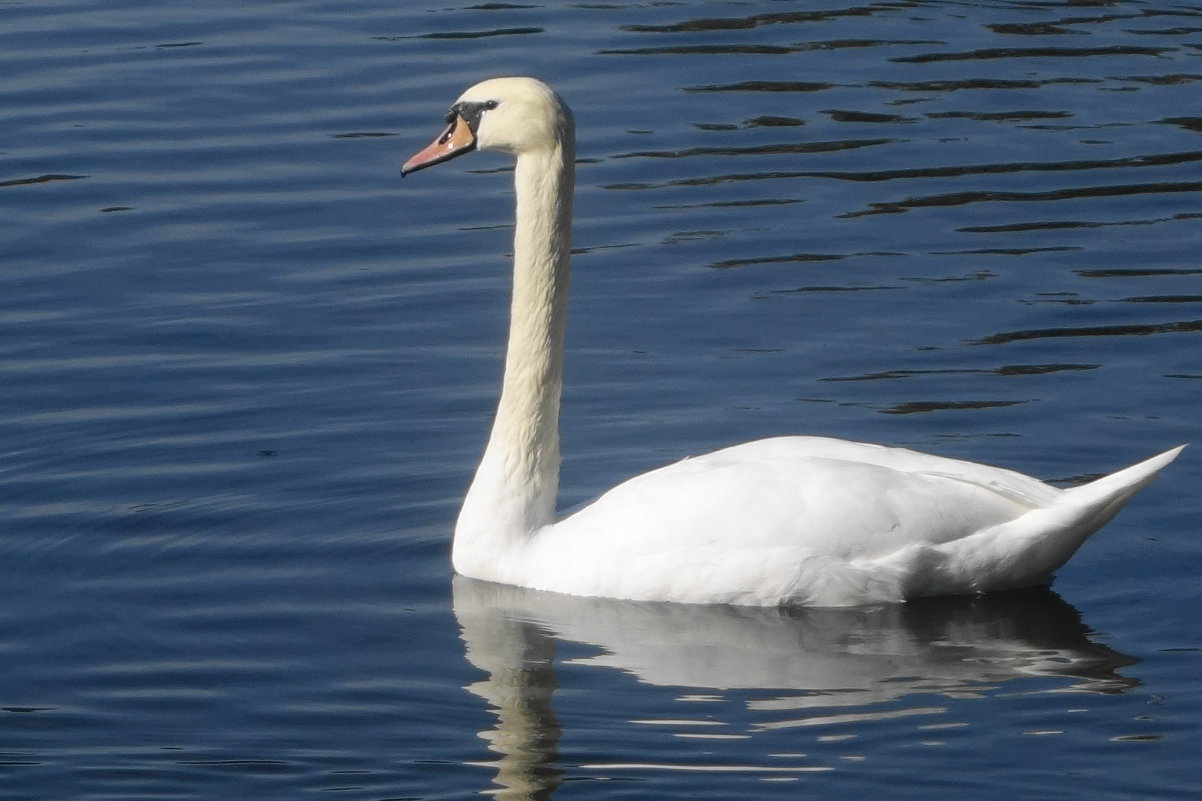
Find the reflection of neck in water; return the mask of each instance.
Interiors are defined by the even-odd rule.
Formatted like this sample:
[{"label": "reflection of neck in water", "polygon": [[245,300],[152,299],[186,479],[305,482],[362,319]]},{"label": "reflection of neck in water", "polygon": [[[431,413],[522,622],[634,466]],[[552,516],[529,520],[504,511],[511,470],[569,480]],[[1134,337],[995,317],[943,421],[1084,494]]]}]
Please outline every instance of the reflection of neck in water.
[{"label": "reflection of neck in water", "polygon": [[477,581],[458,576],[454,580],[454,609],[470,662],[489,676],[467,688],[487,701],[499,719],[495,728],[481,735],[500,756],[496,763],[500,798],[544,798],[563,780],[553,765],[561,730],[550,705],[555,683],[552,663],[555,638],[594,645],[602,652],[574,663],[617,668],[650,685],[728,690],[751,689],[786,691],[750,706],[764,715],[823,709],[828,713],[762,722],[756,730],[811,725],[828,718],[830,709],[858,708],[868,719],[879,713],[874,706],[916,693],[935,693],[957,698],[1023,677],[1063,678],[1054,688],[1117,694],[1138,684],[1114,672],[1137,661],[1091,641],[1077,611],[1049,590],[937,599],[877,607],[832,609],[730,607],[642,603],[563,596]]},{"label": "reflection of neck in water", "polygon": [[545,798],[562,782],[562,773],[553,767],[561,730],[551,706],[551,697],[556,686],[553,668],[554,640],[532,623],[511,619],[476,608],[460,609],[457,604],[456,610],[468,661],[488,674],[487,678],[468,685],[468,690],[484,699],[497,717],[496,726],[479,734],[500,757],[494,762],[497,772],[495,782],[501,789],[494,796],[503,801],[532,801]]}]

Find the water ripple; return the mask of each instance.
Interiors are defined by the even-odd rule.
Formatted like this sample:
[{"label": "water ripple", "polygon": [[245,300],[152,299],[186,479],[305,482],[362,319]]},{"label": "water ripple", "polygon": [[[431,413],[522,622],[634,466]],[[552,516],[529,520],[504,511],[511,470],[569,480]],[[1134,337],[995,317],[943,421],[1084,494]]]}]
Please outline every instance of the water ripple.
[{"label": "water ripple", "polygon": [[974,344],[999,345],[1022,341],[1051,338],[1145,336],[1156,334],[1177,333],[1190,333],[1202,331],[1202,320],[1189,320],[1185,321],[1153,324],[1101,325],[1097,326],[1075,327],[1068,326],[1049,329],[1025,330],[997,333],[977,340]]},{"label": "water ripple", "polygon": [[1129,55],[1158,57],[1168,52],[1174,52],[1175,48],[1142,47],[1127,45],[1073,48],[1065,47],[1011,48],[989,48],[966,52],[931,53],[895,57],[889,60],[899,63],[911,63],[918,64],[954,61],[1008,59],[1087,57]]}]

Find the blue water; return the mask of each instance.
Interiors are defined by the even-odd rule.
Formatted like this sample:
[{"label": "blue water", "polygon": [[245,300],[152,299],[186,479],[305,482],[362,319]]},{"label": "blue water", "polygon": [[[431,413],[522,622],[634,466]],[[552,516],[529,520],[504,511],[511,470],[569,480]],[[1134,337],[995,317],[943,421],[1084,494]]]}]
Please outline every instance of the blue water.
[{"label": "blue water", "polygon": [[0,797],[7,799],[292,799],[320,791],[354,799],[522,798],[924,798],[945,790],[976,799],[1196,798],[1199,787],[1202,651],[1202,461],[1190,449],[1062,570],[1052,590],[858,610],[752,610],[667,607],[550,597],[451,579],[447,556],[452,521],[488,430],[504,337],[511,208],[505,158],[482,153],[400,181],[398,165],[437,133],[445,107],[468,85],[491,74],[539,74],[572,103],[579,124],[576,253],[563,426],[565,507],[637,471],[722,444],[779,433],[816,433],[904,445],[1074,482],[1202,436],[1202,10],[1193,4],[685,2],[461,5],[379,2],[174,3],[67,0],[0,4],[0,705]]}]

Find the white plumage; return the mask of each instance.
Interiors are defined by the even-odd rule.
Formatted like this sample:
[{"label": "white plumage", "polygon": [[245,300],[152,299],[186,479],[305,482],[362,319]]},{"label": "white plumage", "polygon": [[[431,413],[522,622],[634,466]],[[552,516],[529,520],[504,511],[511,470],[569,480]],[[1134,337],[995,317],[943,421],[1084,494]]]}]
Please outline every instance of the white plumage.
[{"label": "white plumage", "polygon": [[1062,490],[1012,471],[900,449],[820,437],[781,437],[746,443],[675,463],[630,479],[560,520],[554,515],[559,466],[558,427],[574,169],[574,132],[569,110],[548,86],[528,77],[487,80],[469,89],[451,108],[443,134],[401,168],[405,174],[480,148],[514,153],[516,202],[513,299],[503,387],[491,436],[457,522],[452,558],[455,570],[470,577],[569,594],[643,600],[754,605],[801,604],[835,606],[898,601],[917,596],[993,591],[1045,583],[1078,547],[1181,450],[1181,446],[1084,486]]}]

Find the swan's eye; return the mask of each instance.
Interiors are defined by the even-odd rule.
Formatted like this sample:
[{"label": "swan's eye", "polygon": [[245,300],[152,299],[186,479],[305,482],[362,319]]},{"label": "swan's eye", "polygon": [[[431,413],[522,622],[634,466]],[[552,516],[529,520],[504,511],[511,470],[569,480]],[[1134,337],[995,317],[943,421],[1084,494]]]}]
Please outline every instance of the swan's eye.
[{"label": "swan's eye", "polygon": [[461,117],[474,134],[485,112],[499,107],[499,101],[493,100],[484,101],[460,101],[453,106],[448,114],[448,124],[454,121],[455,117]]}]

